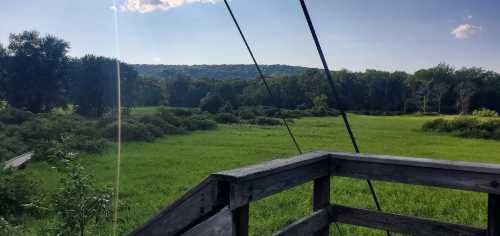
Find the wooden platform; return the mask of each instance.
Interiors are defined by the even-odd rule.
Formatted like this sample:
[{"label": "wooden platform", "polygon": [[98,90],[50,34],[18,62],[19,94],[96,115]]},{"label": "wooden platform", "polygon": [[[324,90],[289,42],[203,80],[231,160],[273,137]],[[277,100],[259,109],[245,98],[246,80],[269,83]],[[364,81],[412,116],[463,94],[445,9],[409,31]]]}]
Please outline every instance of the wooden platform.
[{"label": "wooden platform", "polygon": [[[249,204],[255,201],[310,181],[314,181],[313,200],[314,213],[275,233],[274,235],[313,235],[323,236],[328,235],[330,224],[335,222],[367,227],[412,235],[471,235],[500,236],[500,165],[446,161],[417,158],[318,151],[286,159],[280,159],[262,164],[212,174],[204,181],[170,206],[164,209],[144,225],[130,234],[139,236],[148,235],[217,235],[248,236],[248,224]],[[330,203],[330,176],[337,176],[418,185],[430,186],[478,192],[488,194],[488,228],[484,229],[426,219],[355,208]]]}]

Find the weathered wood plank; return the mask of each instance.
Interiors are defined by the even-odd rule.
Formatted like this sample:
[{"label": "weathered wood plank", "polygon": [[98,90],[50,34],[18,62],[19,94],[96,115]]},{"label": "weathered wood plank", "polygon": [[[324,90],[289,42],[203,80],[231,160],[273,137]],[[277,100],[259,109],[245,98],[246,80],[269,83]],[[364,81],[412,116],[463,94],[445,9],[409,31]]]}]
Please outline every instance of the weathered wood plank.
[{"label": "weathered wood plank", "polygon": [[459,162],[440,161],[416,158],[405,158],[385,156],[376,156],[361,154],[331,153],[330,171],[332,176],[339,176],[375,180],[421,185],[441,187],[479,192],[494,193],[500,194],[500,168],[495,165],[474,164]]},{"label": "weathered wood plank", "polygon": [[321,177],[329,176],[328,169],[328,160],[326,158],[321,162],[315,162],[308,165],[273,173],[268,175],[263,175],[257,178],[252,178],[246,181],[238,181],[231,183],[230,200],[230,208],[237,208],[247,204],[250,202],[258,200],[271,195]]},{"label": "weathered wood plank", "polygon": [[233,232],[234,232],[233,228],[232,213],[229,207],[225,207],[220,211],[216,214],[208,219],[197,225],[182,235],[183,236],[201,236],[199,235],[208,236],[233,236]]},{"label": "weathered wood plank", "polygon": [[306,166],[329,158],[328,152],[317,151],[289,158],[283,159],[277,159],[267,162],[261,164],[253,165],[243,168],[231,170],[224,171],[216,173],[215,175],[226,180],[233,181],[233,182],[240,181],[247,181],[252,179],[257,178],[292,169],[296,169],[302,166]]},{"label": "weathered wood plank", "polygon": [[283,229],[274,233],[273,236],[296,236],[311,235],[321,229],[327,227],[330,223],[329,215],[328,210],[328,206],[327,208],[319,210],[315,212],[310,216],[301,219],[289,225]]},{"label": "weathered wood plank", "polygon": [[488,236],[500,236],[500,195],[493,194],[489,194],[488,197]]},{"label": "weathered wood plank", "polygon": [[[316,211],[321,210],[321,209],[329,206],[330,204],[330,176],[327,176],[314,180],[313,189],[313,210]],[[327,225],[317,230],[319,231],[314,233],[314,236],[328,236],[329,234],[329,225]]]},{"label": "weathered wood plank", "polygon": [[444,236],[453,235],[467,236],[471,235],[478,236],[486,236],[486,230],[468,226],[440,222],[432,220],[420,218],[379,212],[374,210],[359,209],[338,205],[331,205],[331,221],[336,222],[390,231],[398,233],[408,234],[416,236],[429,236],[440,235]]},{"label": "weathered wood plank", "polygon": [[160,235],[165,236],[176,235],[183,232],[203,220],[211,216],[227,205],[227,197],[225,200],[220,192],[222,187],[215,177],[209,177],[200,184],[188,192],[173,204],[163,209],[155,216],[142,226],[131,233],[129,235],[140,236],[153,236]]},{"label": "weathered wood plank", "polygon": [[418,167],[425,167],[442,169],[461,170],[471,172],[485,173],[498,174],[500,173],[500,164],[478,163],[456,161],[440,160],[425,158],[406,157],[385,155],[378,155],[359,153],[331,152],[327,152],[336,159],[344,159],[348,160],[357,159],[361,161],[368,160],[372,163],[391,164],[408,165]]},{"label": "weathered wood plank", "polygon": [[233,235],[231,236],[248,236],[249,232],[249,205],[245,205],[238,208],[232,210],[232,217],[233,229]]}]

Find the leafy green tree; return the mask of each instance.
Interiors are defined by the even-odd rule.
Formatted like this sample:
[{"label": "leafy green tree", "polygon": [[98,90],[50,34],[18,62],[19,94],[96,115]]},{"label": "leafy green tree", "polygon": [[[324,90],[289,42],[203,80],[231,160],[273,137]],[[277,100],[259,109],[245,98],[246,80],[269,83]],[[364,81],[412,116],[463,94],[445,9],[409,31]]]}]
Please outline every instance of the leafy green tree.
[{"label": "leafy green tree", "polygon": [[[82,58],[74,61],[72,65],[72,84],[71,88],[72,100],[75,106],[77,113],[87,116],[100,116],[116,107],[117,101],[117,69],[116,60],[108,58],[91,55],[87,55]],[[124,63],[120,63],[120,68],[122,95],[122,104],[124,107],[131,106],[137,99],[137,80],[138,74],[132,67]]]},{"label": "leafy green tree", "polygon": [[65,97],[67,85],[67,72],[66,67],[69,60],[67,54],[69,47],[68,43],[53,36],[49,36],[41,37],[39,33],[35,31],[24,31],[23,33],[10,35],[8,48],[6,52],[7,56],[6,69],[6,78],[3,78],[3,86],[6,100],[14,107],[26,109],[35,113],[46,112],[58,106],[65,106]]},{"label": "leafy green tree", "polygon": [[7,74],[6,68],[7,64],[7,53],[5,49],[1,43],[0,45],[0,102],[5,98],[6,92],[6,88],[5,86]]},{"label": "leafy green tree", "polygon": [[217,113],[221,108],[224,104],[224,101],[220,95],[216,94],[208,93],[205,97],[201,99],[200,104],[200,109],[204,111],[207,111],[211,113]]},{"label": "leafy green tree", "polygon": [[112,213],[111,192],[105,188],[101,188],[96,185],[80,163],[74,153],[68,152],[63,146],[52,154],[62,162],[64,166],[62,170],[67,176],[61,179],[62,186],[53,198],[52,203],[54,209],[57,217],[60,222],[57,229],[57,235],[94,235],[98,234],[105,235],[106,231],[105,225],[110,222]]}]

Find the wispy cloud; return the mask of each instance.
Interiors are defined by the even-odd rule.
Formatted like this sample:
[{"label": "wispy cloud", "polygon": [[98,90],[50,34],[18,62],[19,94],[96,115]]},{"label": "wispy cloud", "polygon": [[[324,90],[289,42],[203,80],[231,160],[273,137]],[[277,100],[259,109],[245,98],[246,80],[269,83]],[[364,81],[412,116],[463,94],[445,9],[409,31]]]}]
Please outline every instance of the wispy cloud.
[{"label": "wispy cloud", "polygon": [[160,63],[161,62],[161,58],[159,57],[153,57],[152,60],[154,63]]},{"label": "wispy cloud", "polygon": [[462,24],[453,29],[451,32],[457,39],[467,39],[479,33],[482,29],[482,28],[483,27],[474,25],[468,24]]},{"label": "wispy cloud", "polygon": [[186,4],[195,3],[211,3],[213,4],[218,2],[221,0],[127,0],[120,8],[121,10],[126,11],[134,12],[147,13],[152,12],[156,10],[167,10],[172,8],[181,6]]}]

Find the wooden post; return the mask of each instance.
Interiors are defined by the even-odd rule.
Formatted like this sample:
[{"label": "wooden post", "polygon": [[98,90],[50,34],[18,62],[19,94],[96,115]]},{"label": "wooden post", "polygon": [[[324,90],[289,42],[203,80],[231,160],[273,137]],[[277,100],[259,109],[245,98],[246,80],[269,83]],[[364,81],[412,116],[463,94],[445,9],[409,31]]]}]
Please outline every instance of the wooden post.
[{"label": "wooden post", "polygon": [[500,236],[500,195],[494,194],[488,194],[488,227],[487,232],[488,230],[488,236]]},{"label": "wooden post", "polygon": [[247,204],[232,211],[233,232],[233,236],[248,236],[249,218],[249,205]]},{"label": "wooden post", "polygon": [[[313,199],[313,210],[316,211],[324,208],[329,206],[330,202],[330,178],[331,177],[328,176],[320,178],[314,180]],[[329,234],[329,226],[326,227],[317,231],[314,235],[315,236],[328,236]]]}]

